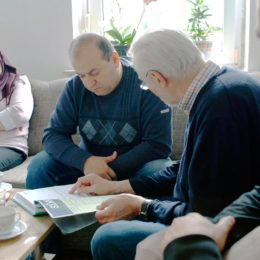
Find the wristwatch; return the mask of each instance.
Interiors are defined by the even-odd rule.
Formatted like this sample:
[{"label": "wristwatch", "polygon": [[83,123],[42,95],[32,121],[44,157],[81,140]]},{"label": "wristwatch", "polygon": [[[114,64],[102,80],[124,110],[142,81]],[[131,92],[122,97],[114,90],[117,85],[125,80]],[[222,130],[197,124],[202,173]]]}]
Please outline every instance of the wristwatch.
[{"label": "wristwatch", "polygon": [[146,220],[147,218],[147,214],[149,206],[150,205],[152,200],[147,199],[145,200],[144,201],[141,206],[140,212],[139,213],[140,217],[141,217]]}]

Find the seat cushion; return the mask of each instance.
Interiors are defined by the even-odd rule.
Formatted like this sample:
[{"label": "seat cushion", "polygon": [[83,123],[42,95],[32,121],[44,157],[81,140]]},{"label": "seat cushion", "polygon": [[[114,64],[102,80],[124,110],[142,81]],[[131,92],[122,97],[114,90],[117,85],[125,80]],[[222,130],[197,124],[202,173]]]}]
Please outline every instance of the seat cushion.
[{"label": "seat cushion", "polygon": [[3,181],[3,182],[7,182],[12,184],[14,188],[25,188],[25,184],[27,173],[27,168],[31,161],[34,156],[29,156],[22,164],[14,168],[4,172]]}]

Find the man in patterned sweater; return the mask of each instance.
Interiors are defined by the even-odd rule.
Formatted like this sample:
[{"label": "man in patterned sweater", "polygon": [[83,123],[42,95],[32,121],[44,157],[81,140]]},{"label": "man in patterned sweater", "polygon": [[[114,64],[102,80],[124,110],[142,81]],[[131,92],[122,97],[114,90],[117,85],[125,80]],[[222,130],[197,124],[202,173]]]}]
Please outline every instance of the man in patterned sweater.
[{"label": "man in patterned sweater", "polygon": [[[44,130],[43,143],[45,150],[35,157],[28,168],[28,174],[25,187],[31,189],[57,185],[75,183],[79,177],[88,176],[88,182],[92,185],[103,180],[107,183],[97,194],[108,194],[126,192],[135,193],[134,187],[143,179],[147,178],[170,165],[171,161],[168,157],[171,152],[171,109],[150,91],[145,91],[140,88],[140,81],[136,73],[127,60],[120,59],[110,42],[103,37],[96,34],[86,33],[74,39],[70,47],[70,58],[77,75],[67,83],[57,103],[56,109],[52,113],[48,127]],[[78,127],[82,143],[78,146],[73,143],[71,136],[76,133]],[[171,189],[164,191],[170,193]]]}]

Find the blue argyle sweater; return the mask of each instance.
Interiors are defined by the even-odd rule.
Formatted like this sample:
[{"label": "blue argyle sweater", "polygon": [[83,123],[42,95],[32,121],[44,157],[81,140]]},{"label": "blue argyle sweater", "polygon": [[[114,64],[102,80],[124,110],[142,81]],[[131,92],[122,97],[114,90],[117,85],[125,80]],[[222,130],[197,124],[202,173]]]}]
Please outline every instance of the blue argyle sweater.
[{"label": "blue argyle sweater", "polygon": [[[111,155],[113,151],[117,151],[119,156],[116,160],[110,163],[110,167],[116,172],[118,179],[123,179],[131,177],[138,169],[146,163],[155,159],[166,158],[171,154],[171,110],[167,113],[159,113],[169,107],[151,92],[140,89],[140,81],[137,74],[130,65],[125,62],[123,64],[123,75],[121,81],[114,91],[105,96],[98,96],[86,89],[77,75],[67,83],[57,103],[55,111],[52,113],[48,127],[44,131],[43,144],[45,149],[53,158],[66,165],[82,171],[85,161],[90,155],[105,156]],[[81,138],[81,142],[80,146],[75,145],[70,137],[76,132],[78,126]]]},{"label": "blue argyle sweater", "polygon": [[[254,185],[260,185],[260,81],[245,73],[231,68],[224,67],[221,71],[209,80],[199,93],[190,112],[186,131],[183,155],[179,165],[174,165],[156,175],[151,178],[142,179],[146,186],[160,194],[169,187],[169,183],[176,183],[173,193],[173,201],[165,201],[153,200],[148,210],[148,220],[170,224],[174,218],[195,211],[207,216],[213,216],[243,193],[253,189]],[[142,183],[136,183],[134,188],[137,193],[143,188]]]}]

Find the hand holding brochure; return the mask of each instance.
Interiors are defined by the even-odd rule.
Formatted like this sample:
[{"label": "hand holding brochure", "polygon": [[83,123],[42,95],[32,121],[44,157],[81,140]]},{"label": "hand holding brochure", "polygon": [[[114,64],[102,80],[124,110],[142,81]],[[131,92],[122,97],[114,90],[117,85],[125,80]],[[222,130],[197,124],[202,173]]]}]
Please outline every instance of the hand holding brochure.
[{"label": "hand holding brochure", "polygon": [[40,200],[39,201],[39,202],[44,208],[51,217],[54,218],[67,217],[81,214],[94,212],[96,211],[96,207],[102,203],[102,202],[111,197],[111,195],[105,196],[97,196],[87,195],[87,194],[83,196],[81,195],[74,195],[74,197],[56,199]]},{"label": "hand holding brochure", "polygon": [[26,190],[21,192],[17,192],[13,198],[13,200],[19,204],[30,213],[33,215],[46,214],[46,212],[53,218],[58,218],[72,216],[80,214],[87,213],[95,212],[97,206],[107,199],[114,195],[100,196],[94,196],[86,194],[81,195],[77,194],[70,194],[69,192],[73,185],[74,184],[69,185],[53,186],[54,187],[43,188],[32,190]]}]

